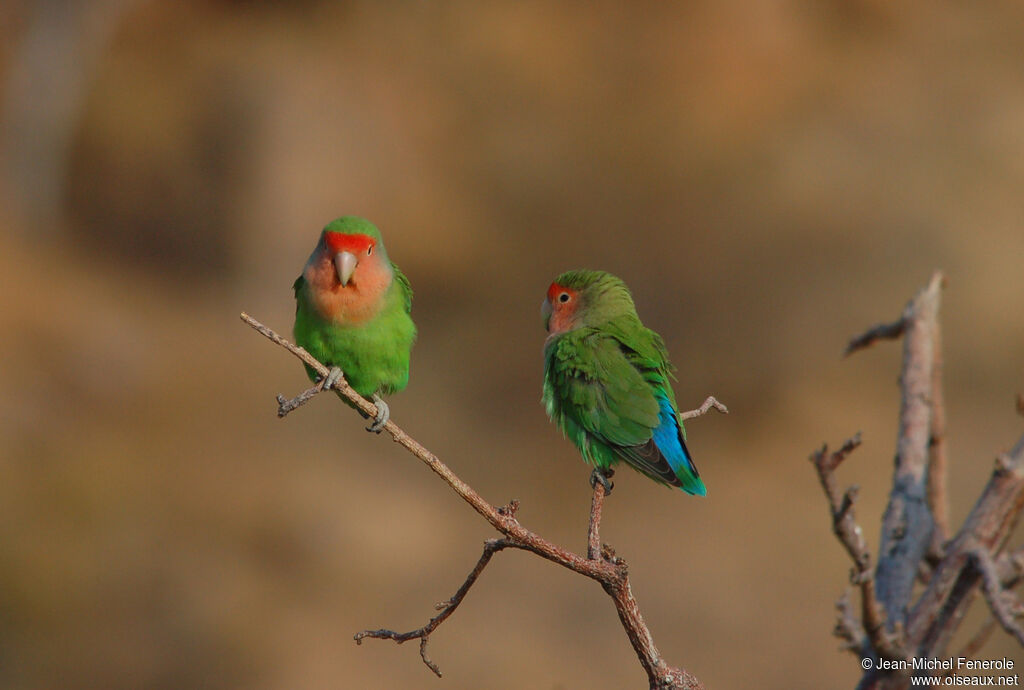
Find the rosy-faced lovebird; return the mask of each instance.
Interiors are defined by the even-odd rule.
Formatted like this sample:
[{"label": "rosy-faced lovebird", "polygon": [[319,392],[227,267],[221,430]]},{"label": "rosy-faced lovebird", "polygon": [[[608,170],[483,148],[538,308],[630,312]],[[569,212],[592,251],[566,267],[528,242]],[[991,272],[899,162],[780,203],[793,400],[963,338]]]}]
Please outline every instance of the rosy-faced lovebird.
[{"label": "rosy-faced lovebird", "polygon": [[[343,374],[354,390],[376,404],[378,412],[369,430],[380,432],[389,417],[389,408],[380,397],[402,390],[408,383],[410,352],[417,332],[410,316],[412,292],[408,279],[388,257],[379,230],[367,220],[352,215],[336,219],[325,227],[301,274],[293,284],[297,306],[293,332],[296,342],[331,370],[324,387],[331,387]],[[316,372],[306,367],[311,380],[318,381]]]},{"label": "rosy-faced lovebird", "polygon": [[679,488],[690,494],[704,496],[707,490],[690,456],[670,380],[674,378],[662,337],[642,324],[627,286],[618,278],[603,271],[579,270],[563,273],[550,286],[541,309],[548,335],[544,349],[545,366],[542,399],[549,416],[577,447],[586,462],[595,467],[591,481],[599,481],[610,490],[609,471],[620,460],[659,483]]}]

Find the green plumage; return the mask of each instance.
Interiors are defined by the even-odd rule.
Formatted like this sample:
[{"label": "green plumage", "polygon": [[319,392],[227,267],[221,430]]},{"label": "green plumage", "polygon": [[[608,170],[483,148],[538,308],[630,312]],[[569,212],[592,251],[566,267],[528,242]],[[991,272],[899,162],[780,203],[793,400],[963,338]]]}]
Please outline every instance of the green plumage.
[{"label": "green plumage", "polygon": [[[411,318],[412,290],[408,279],[387,257],[379,230],[366,220],[350,216],[337,219],[326,227],[305,271],[294,283],[296,306],[294,333],[296,342],[328,367],[339,367],[354,390],[365,397],[391,394],[403,389],[408,383],[411,348],[416,336],[416,329]],[[348,319],[343,311],[329,315],[318,309],[313,293],[314,288],[305,277],[310,265],[319,260],[318,252],[324,252],[324,235],[329,232],[356,235],[365,235],[375,240],[376,260],[391,273],[390,283],[372,305],[366,308],[376,311],[371,318],[355,321]],[[318,380],[316,372],[306,367],[311,379]]]},{"label": "green plumage", "polygon": [[[551,290],[569,289],[577,301],[567,329],[551,333],[544,346],[545,367],[542,400],[550,417],[575,445],[588,463],[604,471],[622,460],[659,483],[680,487],[689,493],[704,495],[705,488],[685,446],[685,436],[670,381],[673,372],[662,337],[641,323],[626,284],[614,276],[600,271],[571,271],[556,278]],[[551,313],[550,296],[544,312]]]}]

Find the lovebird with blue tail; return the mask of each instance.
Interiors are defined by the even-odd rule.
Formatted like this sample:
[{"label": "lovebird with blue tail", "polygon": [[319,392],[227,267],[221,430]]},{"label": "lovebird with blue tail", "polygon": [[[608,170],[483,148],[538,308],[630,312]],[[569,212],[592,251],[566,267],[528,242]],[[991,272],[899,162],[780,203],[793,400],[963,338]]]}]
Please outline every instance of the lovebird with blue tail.
[{"label": "lovebird with blue tail", "polygon": [[679,488],[690,494],[704,496],[707,490],[689,453],[670,380],[674,378],[663,339],[640,322],[630,291],[621,279],[602,271],[580,270],[563,273],[550,286],[541,310],[548,335],[544,347],[545,364],[542,400],[551,419],[578,448],[585,461],[594,467],[591,483],[598,480],[610,490],[611,467],[622,461],[658,483]]}]

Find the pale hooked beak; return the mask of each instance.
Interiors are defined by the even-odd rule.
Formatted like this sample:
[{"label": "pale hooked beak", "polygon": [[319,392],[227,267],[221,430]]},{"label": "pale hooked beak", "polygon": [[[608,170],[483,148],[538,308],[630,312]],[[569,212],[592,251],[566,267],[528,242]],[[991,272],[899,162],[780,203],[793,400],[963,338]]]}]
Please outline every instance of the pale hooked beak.
[{"label": "pale hooked beak", "polygon": [[541,314],[545,330],[549,330],[550,319],[553,312],[553,308],[549,299],[545,299],[542,303],[541,308]]},{"label": "pale hooked beak", "polygon": [[357,265],[358,261],[357,257],[353,254],[346,251],[338,252],[334,257],[334,262],[339,280],[343,287],[347,285],[351,278]]}]

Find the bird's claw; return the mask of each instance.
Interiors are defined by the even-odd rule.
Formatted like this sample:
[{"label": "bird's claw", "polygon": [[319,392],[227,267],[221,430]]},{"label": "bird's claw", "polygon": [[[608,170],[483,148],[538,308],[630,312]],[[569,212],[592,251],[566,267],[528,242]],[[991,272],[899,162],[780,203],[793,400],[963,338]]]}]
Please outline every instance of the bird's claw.
[{"label": "bird's claw", "polygon": [[372,399],[377,409],[377,413],[371,425],[366,428],[369,432],[380,434],[389,419],[390,415],[389,407],[379,395],[374,394]]},{"label": "bird's claw", "polygon": [[322,390],[330,390],[341,378],[343,374],[342,370],[338,367],[334,366],[330,370],[327,376],[323,381],[322,386]]},{"label": "bird's claw", "polygon": [[611,477],[615,474],[613,469],[602,470],[598,468],[594,468],[590,477],[590,484],[595,490],[597,483],[600,483],[604,488],[606,496],[611,494],[614,484],[611,480]]}]

